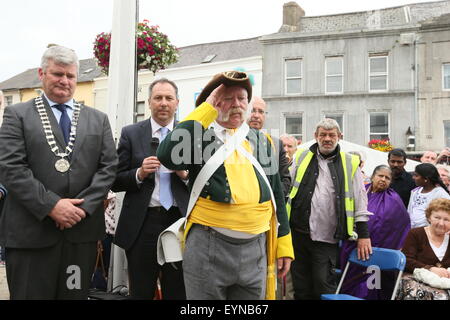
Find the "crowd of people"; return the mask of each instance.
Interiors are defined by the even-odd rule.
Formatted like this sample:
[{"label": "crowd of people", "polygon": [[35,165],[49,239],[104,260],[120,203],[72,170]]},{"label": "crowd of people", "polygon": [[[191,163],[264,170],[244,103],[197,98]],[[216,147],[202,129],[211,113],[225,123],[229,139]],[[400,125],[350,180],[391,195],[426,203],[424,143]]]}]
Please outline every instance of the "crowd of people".
[{"label": "crowd of people", "polygon": [[[165,78],[155,80],[149,87],[150,118],[123,128],[116,151],[108,118],[104,113],[78,103],[73,98],[76,88],[79,64],[75,51],[61,46],[52,46],[44,53],[39,71],[44,95],[6,108],[0,134],[0,202],[0,242],[11,299],[87,299],[101,250],[108,265],[111,242],[124,249],[127,261],[130,299],[154,299],[159,287],[163,299],[198,300],[320,299],[321,294],[335,293],[337,282],[336,269],[345,265],[352,250],[356,250],[358,259],[369,260],[373,246],[403,251],[406,256],[406,272],[397,296],[405,299],[419,299],[425,295],[411,293],[420,290],[429,298],[448,298],[448,294],[415,279],[415,270],[422,269],[443,278],[450,278],[450,250],[448,246],[450,226],[450,212],[448,148],[439,153],[425,152],[414,172],[406,172],[407,155],[403,149],[389,151],[386,164],[379,164],[368,177],[363,170],[365,160],[361,153],[342,151],[339,142],[343,135],[336,120],[326,118],[317,123],[314,133],[316,143],[307,148],[291,135],[273,136],[264,127],[267,106],[263,99],[252,96],[252,85],[246,72],[228,71],[213,76],[196,99],[196,108],[182,121],[174,120],[179,101],[177,84]],[[367,286],[368,275],[364,269],[352,266],[348,272],[350,280],[344,283],[341,291],[365,299],[386,299],[391,296],[394,285],[393,273],[384,273],[381,288],[372,289]],[[180,225],[183,260],[171,261],[161,259],[160,233],[175,225]],[[116,217],[116,192],[125,192],[121,210]]]}]

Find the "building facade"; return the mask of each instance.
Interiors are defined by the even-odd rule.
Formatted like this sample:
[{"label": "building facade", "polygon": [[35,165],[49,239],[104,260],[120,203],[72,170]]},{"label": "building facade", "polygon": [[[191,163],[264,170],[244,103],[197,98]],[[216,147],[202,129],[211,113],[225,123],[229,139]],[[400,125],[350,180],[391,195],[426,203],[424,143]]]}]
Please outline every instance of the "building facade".
[{"label": "building facade", "polygon": [[[254,83],[254,95],[263,97],[269,106],[265,127],[275,135],[289,133],[304,141],[313,140],[316,123],[323,117],[333,117],[340,124],[345,140],[365,146],[371,139],[389,139],[393,145],[418,153],[425,150],[441,151],[444,146],[450,146],[450,0],[414,4],[377,10],[322,16],[308,17],[296,2],[289,2],[283,6],[283,24],[277,33],[255,38],[200,44],[180,48],[180,61],[155,74],[141,70],[138,75],[137,103],[133,112],[135,122],[148,118],[150,113],[148,105],[148,87],[155,78],[166,77],[176,82],[179,87],[180,104],[177,118],[182,119],[193,109],[196,97],[212,76],[219,72],[236,69],[244,70],[251,75]],[[107,112],[107,98],[108,78],[102,75],[94,59],[81,60],[79,81],[75,99]],[[28,100],[40,93],[40,85],[36,68],[24,72],[0,84],[6,105]]]},{"label": "building facade", "polygon": [[[439,27],[424,28],[421,22],[450,12],[450,1],[439,1],[371,11],[313,17],[306,17],[303,10],[294,2],[285,4],[283,25],[278,33],[261,37],[263,52],[263,96],[270,106],[266,124],[272,128],[279,128],[280,132],[293,134],[305,141],[313,139],[315,126],[322,117],[333,117],[341,125],[345,140],[365,146],[371,139],[389,139],[394,146],[407,149],[412,134],[416,140],[410,147],[419,150],[433,149],[439,152],[445,143],[443,125],[448,117],[444,109],[448,101],[442,98],[449,92],[430,93],[436,89],[425,88],[421,91],[424,76],[420,67],[424,64],[439,64],[445,71],[449,53],[448,30],[442,22]],[[440,132],[435,134],[423,132],[424,120],[430,123],[430,130],[434,130],[434,122],[437,115],[434,111],[440,111]],[[432,107],[434,118],[424,117],[424,112],[429,109],[429,100],[441,105]],[[439,57],[439,62],[429,56],[430,49]]]},{"label": "building facade", "polygon": [[423,148],[422,150],[441,150],[443,146],[450,147],[450,13],[436,18],[428,20],[422,23],[418,32],[417,46],[418,56],[418,96],[417,104],[418,110],[417,114],[419,119],[416,131],[416,136],[419,143]]},{"label": "building facade", "polygon": [[[179,90],[179,105],[177,115],[177,119],[181,120],[189,114],[195,107],[195,102],[198,95],[215,74],[230,70],[244,70],[251,75],[253,82],[253,91],[255,96],[260,96],[262,89],[262,65],[261,46],[258,38],[252,38],[221,42],[201,44],[180,48],[180,58],[178,62],[170,66],[165,70],[158,71],[154,74],[148,71],[139,71],[138,76],[137,101],[134,112],[134,122],[146,119],[150,116],[148,101],[149,95],[149,85],[156,79],[164,77],[175,82]],[[94,104],[97,108],[105,112],[107,111],[108,83],[108,77],[95,78],[94,93],[95,100]]]}]

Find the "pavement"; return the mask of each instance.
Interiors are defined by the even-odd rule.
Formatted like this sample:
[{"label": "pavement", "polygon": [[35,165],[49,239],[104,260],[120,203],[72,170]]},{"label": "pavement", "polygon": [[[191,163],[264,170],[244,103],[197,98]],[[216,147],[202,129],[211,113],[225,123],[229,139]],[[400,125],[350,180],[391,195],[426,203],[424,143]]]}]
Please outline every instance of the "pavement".
[{"label": "pavement", "polygon": [[4,265],[0,265],[0,300],[9,300],[9,292],[6,277],[6,269]]}]

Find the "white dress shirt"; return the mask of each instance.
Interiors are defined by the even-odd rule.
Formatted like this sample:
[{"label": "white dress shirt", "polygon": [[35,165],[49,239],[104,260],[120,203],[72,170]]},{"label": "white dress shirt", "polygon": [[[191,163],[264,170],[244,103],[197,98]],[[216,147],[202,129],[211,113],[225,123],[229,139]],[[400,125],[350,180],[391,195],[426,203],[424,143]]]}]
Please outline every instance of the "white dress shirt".
[{"label": "white dress shirt", "polygon": [[[162,170],[171,171],[165,167],[161,164],[160,168],[155,172],[155,186],[150,200],[149,207],[160,207],[161,205],[159,198],[160,189],[159,185],[160,177],[160,171]],[[157,138],[161,141],[161,134],[160,129],[163,127],[151,118],[150,118],[152,130],[152,138]],[[174,126],[174,119],[165,127],[169,130],[168,134],[173,130]],[[136,172],[136,181],[138,185],[142,184],[138,176],[138,169]],[[177,206],[176,202],[174,197],[173,202],[173,206]],[[148,143],[150,144],[150,140]]]},{"label": "white dress shirt", "polygon": [[[44,92],[44,96],[47,100],[52,110],[54,115],[57,120],[58,124],[59,124],[62,113],[61,111],[56,108],[53,108],[54,105],[59,105],[59,104],[49,99]],[[70,100],[64,103],[67,106],[66,110],[70,121],[72,121],[73,115],[74,100],[72,99],[70,99]]]}]

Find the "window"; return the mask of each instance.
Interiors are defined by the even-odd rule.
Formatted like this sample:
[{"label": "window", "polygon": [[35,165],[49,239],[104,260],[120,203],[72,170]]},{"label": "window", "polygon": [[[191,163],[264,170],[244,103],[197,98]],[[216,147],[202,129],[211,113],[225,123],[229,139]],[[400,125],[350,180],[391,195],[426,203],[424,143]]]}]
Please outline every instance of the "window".
[{"label": "window", "polygon": [[134,123],[141,121],[145,119],[145,103],[144,101],[140,101],[139,103],[138,101],[135,107],[136,108],[134,114]]},{"label": "window", "polygon": [[369,91],[388,91],[388,59],[387,54],[383,56],[373,56],[369,57]]},{"label": "window", "polygon": [[13,96],[5,96],[5,106],[8,106],[13,104]]},{"label": "window", "polygon": [[286,84],[285,86],[286,94],[298,94],[302,92],[302,59],[285,59],[285,64]]},{"label": "window", "polygon": [[374,113],[370,113],[369,118],[370,118],[369,123],[369,140],[376,139],[389,139],[389,113],[385,112],[372,112]]},{"label": "window", "polygon": [[298,114],[294,115],[285,115],[285,128],[286,133],[293,136],[298,140],[302,140],[302,135],[303,131],[302,124],[302,116],[301,114]]},{"label": "window", "polygon": [[450,148],[450,120],[446,121],[444,121],[444,126],[445,142],[445,146]]},{"label": "window", "polygon": [[443,76],[443,90],[449,90],[450,92],[450,63],[447,63],[443,64],[442,74]]},{"label": "window", "polygon": [[343,115],[344,114],[331,113],[329,114],[325,114],[325,118],[329,118],[333,119],[338,123],[342,134],[344,133]]},{"label": "window", "polygon": [[326,93],[343,93],[343,57],[328,57],[325,61],[325,89]]}]

